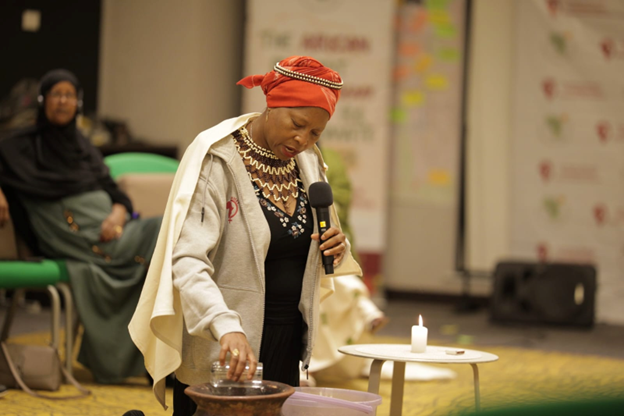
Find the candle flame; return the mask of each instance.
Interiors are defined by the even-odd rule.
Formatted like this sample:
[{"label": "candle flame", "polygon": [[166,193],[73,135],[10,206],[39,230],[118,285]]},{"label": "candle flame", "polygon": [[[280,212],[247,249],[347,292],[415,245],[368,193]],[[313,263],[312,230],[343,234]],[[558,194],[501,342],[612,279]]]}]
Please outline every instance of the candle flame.
[{"label": "candle flame", "polygon": [[421,326],[422,328],[423,324],[422,315],[419,315],[419,326]]}]

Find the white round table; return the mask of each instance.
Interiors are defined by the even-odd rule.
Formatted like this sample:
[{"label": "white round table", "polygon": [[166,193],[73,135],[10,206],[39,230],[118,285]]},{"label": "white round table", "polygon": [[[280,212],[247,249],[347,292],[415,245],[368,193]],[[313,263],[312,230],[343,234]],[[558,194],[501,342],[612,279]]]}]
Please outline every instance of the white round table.
[{"label": "white round table", "polygon": [[[476,411],[480,411],[479,374],[477,364],[492,362],[498,360],[498,356],[490,353],[474,350],[440,346],[428,346],[424,353],[412,353],[410,344],[357,344],[340,347],[338,351],[344,354],[366,358],[373,359],[370,372],[368,390],[372,393],[378,394],[379,390],[382,366],[385,361],[394,361],[390,407],[390,416],[398,416],[402,415],[405,374],[405,367],[407,362],[448,364],[468,364],[472,366],[474,376],[475,404]],[[464,351],[462,355],[453,355],[446,353],[459,350]]]}]

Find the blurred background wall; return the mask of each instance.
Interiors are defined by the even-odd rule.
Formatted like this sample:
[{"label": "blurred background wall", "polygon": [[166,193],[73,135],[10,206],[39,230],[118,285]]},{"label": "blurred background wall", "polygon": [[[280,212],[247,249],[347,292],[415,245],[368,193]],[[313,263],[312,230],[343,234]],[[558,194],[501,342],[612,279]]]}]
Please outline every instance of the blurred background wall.
[{"label": "blurred background wall", "polygon": [[[473,5],[471,50],[468,75],[467,140],[467,265],[473,269],[491,269],[492,265],[509,254],[510,226],[510,170],[513,54],[513,25],[514,0],[476,0]],[[483,281],[475,279],[475,289],[483,286]]]},{"label": "blurred background wall", "polygon": [[165,0],[133,0],[129,1],[103,0],[102,5],[102,44],[100,52],[99,114],[129,121],[134,135],[146,138],[152,143],[176,145],[183,150],[199,132],[225,119],[237,115],[240,107],[240,92],[233,86],[241,78],[245,11],[244,0],[219,0],[215,1],[187,0],[176,2]]},{"label": "blurred background wall", "polygon": [[[166,0],[103,0],[94,3],[100,7],[80,11],[81,21],[91,21],[90,29],[69,20],[70,13],[59,13],[78,1],[59,0],[52,3],[41,0],[17,0],[2,6],[2,30],[5,37],[10,37],[10,29],[19,31],[14,14],[29,9],[42,11],[40,32],[22,32],[21,46],[28,52],[18,51],[13,43],[3,45],[3,54],[11,54],[11,73],[3,72],[2,82],[6,84],[16,70],[36,79],[51,66],[65,66],[75,71],[86,87],[86,99],[101,117],[124,120],[134,136],[152,145],[177,146],[180,155],[198,133],[224,119],[237,115],[242,111],[240,87],[234,85],[243,76],[247,6],[245,0],[186,0],[178,2]],[[483,277],[471,277],[471,294],[487,296],[492,292],[492,272],[497,262],[512,255],[513,192],[512,187],[512,145],[514,134],[514,85],[519,64],[516,52],[518,6],[523,0],[472,0],[471,7],[468,69],[465,87],[466,99],[466,267],[473,271],[483,271]],[[383,279],[386,288],[397,291],[435,293],[457,295],[462,292],[462,282],[454,268],[457,224],[455,208],[434,220],[428,214],[411,209],[401,213],[396,204],[389,209],[386,261]],[[51,45],[34,42],[36,34],[66,33],[59,28],[72,28],[75,42],[63,38]],[[400,1],[386,0],[395,3],[397,8],[406,3],[441,6],[450,3],[446,0]],[[560,4],[564,13],[567,2],[525,0],[541,10]],[[424,228],[438,233],[435,246],[426,238],[416,239],[412,236]],[[418,274],[412,273],[416,253],[436,265],[444,264],[444,271],[420,261]],[[580,0],[573,4],[589,7],[597,2],[593,0]],[[442,209],[432,206],[430,211],[439,214]],[[6,94],[9,86],[2,84],[2,94]],[[44,32],[52,21],[53,32]],[[88,34],[99,29],[99,37]],[[53,58],[41,63],[45,55]]]},{"label": "blurred background wall", "polygon": [[[99,109],[100,114],[129,120],[134,134],[159,144],[176,144],[182,149],[201,131],[223,119],[239,114],[241,92],[232,86],[242,77],[245,6],[244,0],[218,1],[185,0],[185,8],[167,0],[135,0],[131,1],[103,0],[102,11],[102,42],[100,58]],[[468,86],[469,161],[468,166],[468,265],[472,268],[490,270],[497,260],[509,253],[509,142],[510,138],[513,7],[512,0],[475,0],[473,5],[472,48]],[[456,294],[460,292],[460,281],[449,267],[448,274],[425,280],[419,288]],[[489,294],[490,280],[475,278],[472,283],[476,293]],[[454,223],[440,225],[447,228],[447,245],[454,246]],[[408,241],[394,241],[412,251],[427,250]],[[447,250],[443,260],[452,266],[452,251]],[[412,268],[407,264],[399,264],[396,268]]]}]

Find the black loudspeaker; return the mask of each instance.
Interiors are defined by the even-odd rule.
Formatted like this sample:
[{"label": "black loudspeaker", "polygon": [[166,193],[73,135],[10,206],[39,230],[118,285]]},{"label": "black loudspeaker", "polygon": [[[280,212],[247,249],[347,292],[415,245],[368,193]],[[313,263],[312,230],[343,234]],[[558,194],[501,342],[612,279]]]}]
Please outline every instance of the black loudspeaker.
[{"label": "black loudspeaker", "polygon": [[490,306],[491,321],[505,323],[547,324],[590,327],[594,322],[596,284],[596,268],[590,265],[554,263],[508,262],[502,262],[497,264],[494,276],[494,286]]}]

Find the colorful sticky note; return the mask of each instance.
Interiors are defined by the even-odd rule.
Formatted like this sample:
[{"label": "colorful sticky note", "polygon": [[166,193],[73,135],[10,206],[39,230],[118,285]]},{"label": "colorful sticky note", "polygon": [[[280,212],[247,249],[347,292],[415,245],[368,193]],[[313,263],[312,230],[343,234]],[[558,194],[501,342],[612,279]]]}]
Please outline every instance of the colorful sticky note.
[{"label": "colorful sticky note", "polygon": [[461,55],[459,50],[455,48],[442,48],[437,52],[437,56],[440,60],[448,62],[457,62],[460,58]]},{"label": "colorful sticky note", "polygon": [[403,123],[407,121],[407,114],[405,110],[401,108],[393,108],[390,113],[390,117],[392,122],[395,123]]},{"label": "colorful sticky note", "polygon": [[451,18],[449,14],[446,10],[441,10],[437,11],[433,11],[429,12],[429,22],[434,25],[447,25],[451,24]]},{"label": "colorful sticky note", "polygon": [[449,23],[449,24],[434,25],[434,32],[438,37],[443,38],[452,38],[456,37],[457,33],[457,29],[453,24]]},{"label": "colorful sticky note", "polygon": [[395,81],[399,81],[409,76],[409,68],[405,65],[398,65],[398,66],[394,68],[393,76]]},{"label": "colorful sticky note", "polygon": [[429,10],[443,10],[447,8],[449,1],[450,0],[426,0],[425,3],[425,7]]},{"label": "colorful sticky note", "polygon": [[448,88],[448,80],[445,75],[437,74],[433,74],[435,75],[430,75],[426,77],[425,83],[427,87],[431,90],[435,90],[437,91],[444,90]]},{"label": "colorful sticky note", "polygon": [[411,19],[408,25],[408,30],[411,32],[416,33],[420,32],[427,22],[427,13],[423,10],[421,10],[416,13],[412,15]]},{"label": "colorful sticky note", "polygon": [[438,186],[448,186],[451,181],[450,173],[448,170],[440,169],[431,169],[428,173],[428,182],[433,185]]},{"label": "colorful sticky note", "polygon": [[416,55],[419,51],[420,47],[417,43],[409,43],[405,42],[407,43],[402,43],[399,45],[398,52],[400,56],[405,57],[412,57]]},{"label": "colorful sticky note", "polygon": [[421,106],[425,100],[425,96],[423,92],[418,90],[414,90],[412,91],[405,91],[402,95],[401,100],[403,105],[408,106]]},{"label": "colorful sticky note", "polygon": [[415,66],[414,70],[415,68],[416,73],[422,73],[426,71],[431,65],[433,61],[432,57],[428,54],[424,53],[419,56],[419,57],[416,62]]}]

